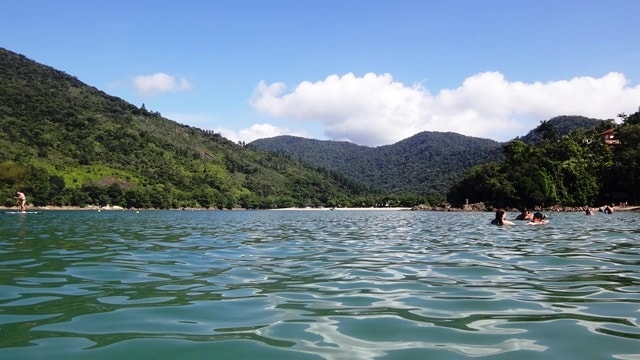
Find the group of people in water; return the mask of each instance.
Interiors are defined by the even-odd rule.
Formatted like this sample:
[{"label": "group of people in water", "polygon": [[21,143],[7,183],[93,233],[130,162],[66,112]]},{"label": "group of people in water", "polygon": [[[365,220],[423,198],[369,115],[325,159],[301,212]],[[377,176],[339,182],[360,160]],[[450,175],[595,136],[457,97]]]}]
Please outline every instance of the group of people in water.
[{"label": "group of people in water", "polygon": [[[528,209],[523,209],[519,215],[514,220],[529,221],[525,224],[532,225],[539,225],[547,223],[546,216],[539,212],[531,213]],[[514,222],[507,220],[507,212],[503,209],[498,209],[496,212],[496,216],[494,220],[491,221],[492,224],[497,225],[514,225]],[[613,214],[615,210],[613,205],[607,205],[603,208],[597,209],[605,214]],[[594,211],[589,207],[585,207],[585,215],[594,215]]]},{"label": "group of people in water", "polygon": [[[530,225],[542,225],[547,223],[546,216],[539,212],[532,213],[525,209],[514,220],[529,221],[525,224]],[[514,225],[514,222],[507,220],[507,212],[503,209],[498,209],[496,212],[496,216],[494,220],[491,221],[492,224],[497,225]]]},{"label": "group of people in water", "polygon": [[[600,208],[599,211],[604,213],[605,214],[613,214],[615,210],[613,209],[615,209],[613,205],[605,205],[605,207],[604,208]],[[585,211],[586,215],[594,215],[594,210],[588,207],[587,207]]]}]

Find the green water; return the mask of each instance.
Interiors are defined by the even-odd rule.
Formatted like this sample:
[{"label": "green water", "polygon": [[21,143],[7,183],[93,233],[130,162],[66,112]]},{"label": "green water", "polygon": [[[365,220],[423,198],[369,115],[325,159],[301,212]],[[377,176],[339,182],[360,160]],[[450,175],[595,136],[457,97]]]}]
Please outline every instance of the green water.
[{"label": "green water", "polygon": [[501,359],[640,359],[640,213],[612,214],[553,213],[547,226],[518,225],[503,228],[488,225],[494,214],[391,211],[110,211],[48,211],[38,214],[0,214],[0,359],[461,359],[473,357]]}]

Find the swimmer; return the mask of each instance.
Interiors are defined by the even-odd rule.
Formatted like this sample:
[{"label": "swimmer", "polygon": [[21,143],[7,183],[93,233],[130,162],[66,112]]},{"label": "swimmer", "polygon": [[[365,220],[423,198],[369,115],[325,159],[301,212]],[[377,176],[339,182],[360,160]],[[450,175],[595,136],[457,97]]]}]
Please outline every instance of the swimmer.
[{"label": "swimmer", "polygon": [[523,209],[519,215],[514,219],[517,220],[527,220],[531,221],[533,217],[531,213],[527,209]]},{"label": "swimmer", "polygon": [[547,217],[540,213],[540,212],[536,212],[533,216],[532,221],[531,221],[526,224],[531,225],[540,225],[547,224],[547,220],[543,220]]},{"label": "swimmer", "polygon": [[491,221],[491,224],[496,225],[514,225],[514,223],[510,221],[506,220],[506,211],[502,209],[498,209],[496,212],[496,216],[494,220]]}]

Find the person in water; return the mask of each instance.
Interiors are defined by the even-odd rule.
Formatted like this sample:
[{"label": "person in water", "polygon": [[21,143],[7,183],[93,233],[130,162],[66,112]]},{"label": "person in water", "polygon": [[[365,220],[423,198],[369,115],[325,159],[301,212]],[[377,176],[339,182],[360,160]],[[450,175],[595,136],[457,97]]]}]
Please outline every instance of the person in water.
[{"label": "person in water", "polygon": [[506,219],[506,211],[502,209],[498,209],[496,212],[496,216],[494,220],[491,221],[491,224],[496,225],[513,225],[514,223]]},{"label": "person in water", "polygon": [[533,214],[533,218],[532,219],[528,224],[533,225],[540,225],[545,224],[548,222],[544,219],[546,218],[542,213],[538,212],[537,212]]},{"label": "person in water", "polygon": [[588,207],[587,207],[585,211],[586,215],[594,215],[594,213],[592,209]]},{"label": "person in water", "polygon": [[21,212],[26,212],[26,198],[25,194],[19,191],[16,191],[16,200]]},{"label": "person in water", "polygon": [[514,219],[517,220],[527,220],[531,221],[533,217],[533,216],[527,209],[523,209],[519,215]]}]

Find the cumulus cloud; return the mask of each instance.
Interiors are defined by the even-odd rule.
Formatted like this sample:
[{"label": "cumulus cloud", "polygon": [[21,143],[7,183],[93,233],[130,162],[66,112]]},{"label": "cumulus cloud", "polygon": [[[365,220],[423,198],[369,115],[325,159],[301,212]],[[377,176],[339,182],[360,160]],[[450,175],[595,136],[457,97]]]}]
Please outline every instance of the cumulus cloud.
[{"label": "cumulus cloud", "polygon": [[177,79],[173,76],[161,72],[150,75],[141,75],[137,76],[132,80],[137,93],[141,96],[148,97],[158,95],[167,92],[172,92],[183,91],[191,89],[191,84],[184,78]]},{"label": "cumulus cloud", "polygon": [[289,135],[309,138],[313,137],[307,131],[303,130],[295,130],[285,127],[281,127],[270,124],[255,124],[247,128],[239,130],[235,130],[224,127],[212,127],[211,124],[221,123],[221,119],[216,115],[208,113],[167,113],[166,117],[175,121],[202,129],[211,130],[234,142],[243,141],[247,143],[257,139],[273,137],[281,135]]},{"label": "cumulus cloud", "polygon": [[567,80],[528,83],[508,81],[500,72],[484,72],[465,79],[461,85],[454,89],[444,89],[433,95],[421,84],[407,85],[394,80],[390,74],[377,74],[369,73],[361,77],[349,73],[342,76],[332,75],[321,81],[314,82],[304,81],[288,93],[285,84],[259,82],[249,103],[258,111],[276,117],[302,122],[318,122],[324,126],[326,136],[331,139],[347,139],[358,144],[374,146],[393,143],[422,131],[450,131],[472,136],[496,139],[502,141],[524,134],[544,120],[560,115],[577,115],[605,119],[614,118],[619,112],[634,112],[640,104],[640,86],[631,87],[623,74],[612,72],[599,78],[589,77],[577,77]]},{"label": "cumulus cloud", "polygon": [[297,131],[286,128],[276,126],[269,124],[253,124],[251,127],[237,131],[225,128],[217,128],[214,130],[226,138],[235,142],[242,141],[248,143],[257,139],[268,138],[283,135],[290,135],[302,137],[311,137],[306,131]]}]

